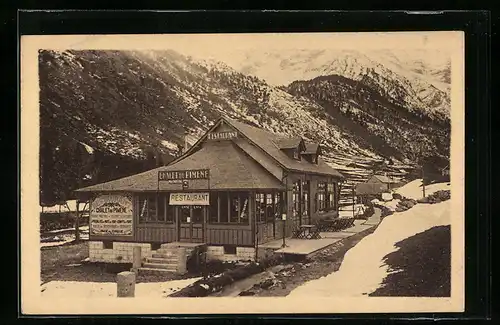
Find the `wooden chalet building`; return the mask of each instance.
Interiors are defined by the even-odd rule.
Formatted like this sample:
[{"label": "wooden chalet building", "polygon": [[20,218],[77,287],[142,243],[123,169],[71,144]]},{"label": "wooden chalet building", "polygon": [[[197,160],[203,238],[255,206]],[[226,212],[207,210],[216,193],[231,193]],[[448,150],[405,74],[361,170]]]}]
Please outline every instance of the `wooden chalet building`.
[{"label": "wooden chalet building", "polygon": [[209,131],[179,157],[167,165],[138,174],[76,190],[79,196],[90,200],[90,260],[95,261],[117,262],[117,251],[126,252],[120,255],[121,262],[129,262],[132,257],[130,251],[134,245],[141,245],[146,256],[165,243],[204,243],[214,258],[222,258],[229,255],[236,258],[252,259],[260,244],[290,236],[297,225],[313,223],[317,219],[338,216],[339,183],[344,179],[340,173],[326,164],[321,158],[321,148],[319,144],[305,142],[301,137],[285,138],[252,126],[226,118],[220,118]]}]

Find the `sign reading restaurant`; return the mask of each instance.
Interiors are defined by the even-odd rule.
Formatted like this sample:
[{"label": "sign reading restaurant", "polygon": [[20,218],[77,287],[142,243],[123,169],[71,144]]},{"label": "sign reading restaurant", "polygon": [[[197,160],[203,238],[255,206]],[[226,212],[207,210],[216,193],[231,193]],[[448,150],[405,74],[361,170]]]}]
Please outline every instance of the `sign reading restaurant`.
[{"label": "sign reading restaurant", "polygon": [[210,133],[207,135],[207,139],[210,140],[228,140],[233,139],[238,137],[238,133],[234,131],[227,131],[225,132],[218,132]]},{"label": "sign reading restaurant", "polygon": [[171,193],[170,196],[170,205],[209,205],[209,193],[203,192],[205,193]]},{"label": "sign reading restaurant", "polygon": [[186,180],[205,179],[209,179],[209,169],[201,169],[199,170],[195,170],[173,171],[158,171],[158,179],[161,181],[169,181]]}]

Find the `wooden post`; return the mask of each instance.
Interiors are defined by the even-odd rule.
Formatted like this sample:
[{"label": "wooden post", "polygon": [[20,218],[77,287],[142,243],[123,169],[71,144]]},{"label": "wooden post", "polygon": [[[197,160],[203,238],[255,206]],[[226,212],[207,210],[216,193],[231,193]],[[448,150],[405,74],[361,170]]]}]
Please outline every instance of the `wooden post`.
[{"label": "wooden post", "polygon": [[135,288],[136,276],[134,272],[122,272],[117,274],[117,297],[134,297],[135,295]]},{"label": "wooden post", "polygon": [[141,246],[134,246],[133,249],[133,260],[132,273],[133,271],[136,275],[138,273],[138,269],[142,266],[142,257]]},{"label": "wooden post", "polygon": [[75,242],[77,242],[77,244],[80,240],[79,223],[79,200],[76,200],[76,212],[75,229]]},{"label": "wooden post", "polygon": [[352,190],[352,194],[353,210],[353,219],[355,216],[355,190],[353,186]]},{"label": "wooden post", "polygon": [[179,247],[177,251],[177,273],[180,274],[185,274],[187,271],[187,263],[186,248],[184,247]]},{"label": "wooden post", "polygon": [[425,192],[425,181],[424,172],[424,168],[422,165],[422,171],[421,169],[422,175],[422,181],[423,195],[424,199],[426,197]]}]

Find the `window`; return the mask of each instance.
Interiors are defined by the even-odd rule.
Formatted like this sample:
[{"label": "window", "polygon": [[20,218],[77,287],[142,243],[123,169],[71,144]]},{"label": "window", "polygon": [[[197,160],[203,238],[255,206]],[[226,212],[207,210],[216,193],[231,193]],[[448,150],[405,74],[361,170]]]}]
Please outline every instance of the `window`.
[{"label": "window", "polygon": [[320,182],[318,185],[317,200],[316,211],[325,211],[332,210],[336,208],[335,203],[335,191],[336,187],[334,183]]},{"label": "window", "polygon": [[228,223],[249,224],[249,207],[248,203],[249,197],[247,192],[216,192],[210,194],[210,208],[209,223]]},{"label": "window", "polygon": [[237,254],[237,250],[236,245],[223,245],[224,254],[228,254],[235,255]]},{"label": "window", "polygon": [[335,209],[335,184],[331,182],[327,184],[326,199],[326,209],[330,210]]},{"label": "window", "polygon": [[307,216],[309,213],[309,189],[310,183],[309,181],[305,181],[303,182],[302,183],[302,193],[301,208],[302,214],[303,216]]},{"label": "window", "polygon": [[322,182],[320,182],[318,183],[317,192],[317,203],[316,207],[317,211],[325,211],[326,205],[325,206],[326,194],[326,183]]},{"label": "window", "polygon": [[218,222],[221,223],[228,223],[229,221],[229,215],[228,211],[229,203],[229,194],[226,192],[220,192],[219,194],[218,192],[219,198],[219,217]]},{"label": "window", "polygon": [[257,222],[265,222],[266,218],[265,213],[265,194],[261,193],[257,193],[256,196],[256,214]]},{"label": "window", "polygon": [[174,222],[174,211],[173,206],[170,206],[168,201],[169,199],[169,193],[162,193],[160,194],[156,194],[144,195],[140,196],[138,201],[139,205],[139,223],[156,222],[167,222],[171,223]]},{"label": "window", "polygon": [[196,206],[192,206],[192,218],[191,222],[196,223],[202,223],[204,222],[203,213],[203,207],[200,205],[194,205]]},{"label": "window", "polygon": [[106,249],[113,249],[113,242],[111,241],[103,241],[103,248]]},{"label": "window", "polygon": [[282,206],[286,206],[286,205],[282,203],[284,195],[281,194],[283,193],[277,192],[274,196],[275,201],[274,206],[275,215],[275,219],[281,220],[282,208]]},{"label": "window", "polygon": [[166,201],[165,196],[157,196],[157,220],[161,222],[163,222],[165,221],[166,213]]},{"label": "window", "polygon": [[203,223],[204,221],[204,211],[203,206],[199,205],[194,205],[192,206],[187,205],[183,206],[179,206],[179,219],[181,223]]},{"label": "window", "polygon": [[180,206],[179,209],[179,219],[181,223],[188,223],[191,216],[190,210],[190,206]]},{"label": "window", "polygon": [[293,216],[294,216],[298,215],[300,207],[300,182],[298,181],[293,183],[292,197],[292,201],[293,207],[292,205],[293,211]]},{"label": "window", "polygon": [[218,194],[214,192],[215,193],[210,193],[209,198],[209,204],[210,202],[209,211],[209,222],[212,223],[217,223],[218,221],[219,202],[218,198]]},{"label": "window", "polygon": [[283,195],[279,192],[268,192],[266,193],[256,193],[256,214],[257,222],[266,222],[271,223],[277,219],[281,219],[281,215],[282,211],[281,209],[282,205],[282,201]]}]

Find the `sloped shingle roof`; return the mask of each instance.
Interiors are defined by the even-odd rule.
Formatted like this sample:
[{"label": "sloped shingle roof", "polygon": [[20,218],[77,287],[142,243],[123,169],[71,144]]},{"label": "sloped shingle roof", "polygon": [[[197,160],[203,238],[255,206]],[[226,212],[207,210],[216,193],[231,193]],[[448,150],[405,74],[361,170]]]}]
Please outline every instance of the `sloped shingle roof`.
[{"label": "sloped shingle roof", "polygon": [[345,178],[339,171],[329,166],[320,156],[318,159],[318,164],[313,164],[304,160],[296,160],[291,158],[281,150],[278,143],[284,138],[265,130],[240,122],[230,119],[226,119],[231,125],[248,138],[287,169],[295,171],[329,175],[340,178]]},{"label": "sloped shingle roof", "polygon": [[[115,191],[155,191],[159,188],[162,190],[178,190],[179,185],[176,184],[172,185],[165,182],[158,183],[158,171],[174,171],[196,169],[210,169],[210,179],[209,183],[210,189],[218,190],[227,189],[248,189],[252,188],[273,189],[282,189],[283,187],[280,181],[274,177],[255,161],[247,156],[231,142],[221,142],[206,145],[191,155],[171,165],[161,167],[138,174],[104,183],[103,183],[76,190],[80,192]],[[193,185],[190,185],[190,189],[206,189],[206,183],[201,180],[192,181]]]},{"label": "sloped shingle roof", "polygon": [[276,139],[276,143],[280,149],[291,149],[295,148],[299,146],[303,140],[301,137],[294,137],[290,138],[282,138]]}]

